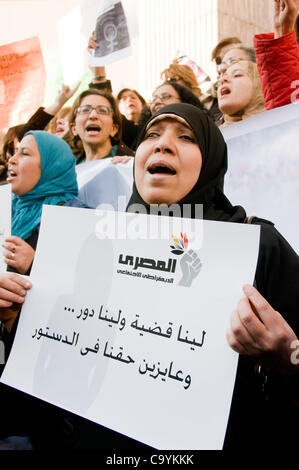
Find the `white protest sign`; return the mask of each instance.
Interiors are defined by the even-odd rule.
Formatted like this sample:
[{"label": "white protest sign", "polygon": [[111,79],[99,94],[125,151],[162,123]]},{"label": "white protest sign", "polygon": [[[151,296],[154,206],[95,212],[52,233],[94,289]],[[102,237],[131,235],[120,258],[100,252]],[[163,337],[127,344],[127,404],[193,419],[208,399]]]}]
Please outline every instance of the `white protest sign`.
[{"label": "white protest sign", "polygon": [[136,10],[127,8],[128,1],[110,0],[101,0],[99,6],[98,14],[95,28],[96,40],[99,46],[94,52],[91,61],[91,65],[96,67],[105,66],[118,61],[131,55],[132,51],[131,46],[131,41],[132,35],[136,35]]},{"label": "white protest sign", "polygon": [[11,184],[0,185],[0,209],[1,207],[0,214],[0,272],[5,272],[7,267],[6,263],[4,262],[3,255],[3,250],[2,245],[5,239],[11,235]]},{"label": "white protest sign", "polygon": [[76,171],[79,190],[79,199],[91,208],[103,208],[112,210],[125,211],[132,193],[133,179],[133,158],[125,164],[121,163],[113,164],[110,158],[106,159],[82,163],[76,166]]},{"label": "white protest sign", "polygon": [[298,141],[299,119],[299,104],[290,104],[290,105],[264,112],[238,123],[230,125],[221,129],[228,146],[228,170],[225,180],[225,193],[232,203],[243,205],[249,216],[257,216],[272,221],[276,227],[299,254],[299,150]]},{"label": "white protest sign", "polygon": [[[51,206],[44,206],[40,235],[31,275],[33,287],[28,294],[22,310],[12,351],[1,380],[5,383],[158,449],[222,449],[232,397],[238,357],[228,346],[225,336],[230,316],[242,294],[242,284],[253,282],[259,243],[259,226],[237,224],[99,211]],[[153,238],[160,230],[163,237]]]}]

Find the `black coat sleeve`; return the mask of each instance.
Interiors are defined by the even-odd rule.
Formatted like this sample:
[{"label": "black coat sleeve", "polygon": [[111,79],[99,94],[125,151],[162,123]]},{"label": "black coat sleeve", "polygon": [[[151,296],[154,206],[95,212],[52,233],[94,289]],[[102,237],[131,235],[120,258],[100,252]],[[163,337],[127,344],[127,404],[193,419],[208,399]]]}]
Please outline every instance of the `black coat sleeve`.
[{"label": "black coat sleeve", "polygon": [[[248,356],[240,355],[230,414],[224,446],[225,450],[250,450],[266,455],[275,448],[293,450],[298,446],[296,426],[299,419],[299,379],[298,374],[290,378],[263,366]],[[260,245],[255,280],[256,287],[274,309],[280,313],[298,336],[299,332],[299,261],[298,256],[281,234],[275,229],[273,225],[256,218],[253,223],[261,225]]]},{"label": "black coat sleeve", "polygon": [[21,141],[25,134],[30,131],[33,130],[44,130],[49,123],[53,118],[54,116],[51,115],[46,112],[43,107],[40,107],[30,118],[27,122],[18,133],[17,137],[19,141]]},{"label": "black coat sleeve", "polygon": [[258,291],[265,297],[272,307],[280,313],[294,330],[297,335],[299,334],[299,257],[282,235],[271,224],[261,223],[261,230],[260,247],[255,279]]}]

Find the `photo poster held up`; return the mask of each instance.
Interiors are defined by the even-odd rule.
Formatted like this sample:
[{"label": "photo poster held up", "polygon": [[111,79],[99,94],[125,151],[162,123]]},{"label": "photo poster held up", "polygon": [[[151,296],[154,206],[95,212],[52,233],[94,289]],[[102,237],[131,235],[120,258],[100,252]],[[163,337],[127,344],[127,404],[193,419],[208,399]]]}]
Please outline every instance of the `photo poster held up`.
[{"label": "photo poster held up", "polygon": [[115,0],[100,1],[95,29],[96,39],[99,46],[94,52],[91,63],[92,66],[99,67],[104,66],[130,56],[132,54],[131,39],[136,35],[137,25],[136,13],[131,11],[128,7],[128,2]]}]

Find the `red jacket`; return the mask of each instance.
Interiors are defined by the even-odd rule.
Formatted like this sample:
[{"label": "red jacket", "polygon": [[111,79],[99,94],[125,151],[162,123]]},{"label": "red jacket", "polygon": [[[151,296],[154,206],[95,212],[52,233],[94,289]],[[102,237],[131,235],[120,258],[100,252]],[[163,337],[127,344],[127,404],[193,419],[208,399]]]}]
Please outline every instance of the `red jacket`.
[{"label": "red jacket", "polygon": [[296,39],[295,29],[294,31],[274,40],[274,33],[254,35],[254,44],[258,68],[261,79],[261,83],[265,101],[265,105],[267,110],[289,104],[295,101],[299,101],[299,48]]}]

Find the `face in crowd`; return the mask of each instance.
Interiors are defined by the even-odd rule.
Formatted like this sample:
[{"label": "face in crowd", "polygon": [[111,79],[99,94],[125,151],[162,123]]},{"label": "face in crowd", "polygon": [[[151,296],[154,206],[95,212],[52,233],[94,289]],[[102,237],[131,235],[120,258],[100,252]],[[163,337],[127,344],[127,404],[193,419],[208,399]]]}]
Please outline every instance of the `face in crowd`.
[{"label": "face in crowd", "polygon": [[104,96],[96,95],[87,95],[81,100],[76,110],[75,120],[71,127],[72,132],[75,136],[79,136],[84,145],[93,147],[102,146],[107,143],[111,143],[111,138],[117,134],[118,130],[118,125],[114,123],[113,116],[113,110],[109,101]]},{"label": "face in crowd", "polygon": [[164,84],[156,88],[150,101],[150,109],[152,114],[153,114],[165,106],[171,104],[178,103],[181,101],[179,95],[175,89],[169,84]]},{"label": "face in crowd", "polygon": [[137,124],[141,113],[143,108],[143,104],[136,93],[132,90],[127,90],[123,91],[119,97],[119,109],[121,113],[129,120],[133,121]]},{"label": "face in crowd", "polygon": [[32,135],[29,135],[24,137],[18,145],[16,152],[8,161],[8,173],[7,182],[11,184],[11,189],[14,194],[18,196],[21,196],[32,190],[38,182],[41,176],[41,159],[39,150],[36,141]]},{"label": "face in crowd", "polygon": [[50,131],[59,138],[63,138],[69,130],[69,116],[70,108],[64,108],[66,109],[62,109],[60,113],[58,113],[57,117],[54,124],[54,128]]},{"label": "face in crowd", "polygon": [[246,66],[246,60],[234,63],[226,69],[224,73],[221,74],[218,83],[218,102],[219,108],[224,114],[233,115],[244,109],[250,102],[253,94],[253,83]]},{"label": "face in crowd", "polygon": [[233,44],[229,44],[223,47],[219,50],[217,55],[214,60],[217,70],[218,71],[219,66],[223,61],[225,54],[231,49],[232,45]]},{"label": "face in crowd", "polygon": [[179,201],[191,191],[198,179],[201,171],[202,161],[202,155],[194,134],[188,123],[182,119],[178,120],[175,116],[169,117],[166,116],[150,124],[141,143],[138,147],[135,157],[135,180],[137,189],[143,200],[149,204],[158,204],[165,203],[169,205]]},{"label": "face in crowd", "polygon": [[236,62],[238,62],[244,60],[249,60],[248,54],[247,53],[244,49],[234,48],[232,50],[231,45],[226,47],[229,49],[223,48],[227,51],[223,54],[221,63],[217,66],[217,69],[219,76],[227,70],[229,66]]}]

